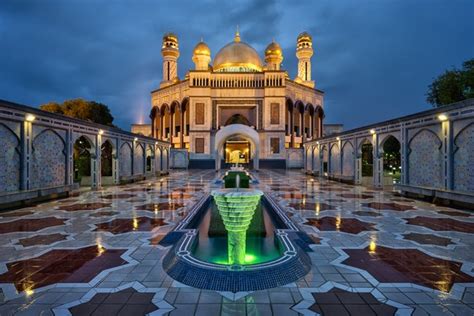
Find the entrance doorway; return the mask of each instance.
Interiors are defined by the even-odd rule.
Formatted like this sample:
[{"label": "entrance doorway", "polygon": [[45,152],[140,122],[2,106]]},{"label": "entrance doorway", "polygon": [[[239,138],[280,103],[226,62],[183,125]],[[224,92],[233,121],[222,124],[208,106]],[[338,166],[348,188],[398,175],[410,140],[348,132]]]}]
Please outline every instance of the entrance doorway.
[{"label": "entrance doorway", "polygon": [[227,140],[224,145],[225,159],[225,163],[234,164],[238,163],[239,164],[245,164],[249,163],[250,159],[250,155],[251,151],[250,142],[242,139],[243,140],[237,139],[232,140]]}]

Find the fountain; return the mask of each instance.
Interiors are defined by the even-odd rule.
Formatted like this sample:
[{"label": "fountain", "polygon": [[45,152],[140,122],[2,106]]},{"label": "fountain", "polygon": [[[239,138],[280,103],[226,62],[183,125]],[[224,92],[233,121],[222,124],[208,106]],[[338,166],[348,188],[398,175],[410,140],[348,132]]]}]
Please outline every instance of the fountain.
[{"label": "fountain", "polygon": [[219,213],[223,220],[225,228],[228,232],[227,236],[228,240],[228,264],[241,266],[245,264],[246,245],[246,234],[255,212],[257,206],[263,193],[263,191],[251,189],[240,189],[240,176],[236,175],[236,189],[226,189],[216,190],[211,193],[216,203]]}]

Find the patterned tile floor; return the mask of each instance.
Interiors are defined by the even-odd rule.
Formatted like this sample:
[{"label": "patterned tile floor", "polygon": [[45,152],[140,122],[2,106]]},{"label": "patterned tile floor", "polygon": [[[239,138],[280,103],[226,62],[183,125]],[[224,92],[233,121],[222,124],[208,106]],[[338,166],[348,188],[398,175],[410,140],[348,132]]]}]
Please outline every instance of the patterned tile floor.
[{"label": "patterned tile floor", "polygon": [[187,287],[171,279],[162,269],[161,261],[168,249],[157,244],[180,221],[194,203],[214,187],[215,172],[210,170],[173,172],[170,176],[128,185],[84,192],[77,196],[0,214],[0,315],[142,315],[148,313],[152,315],[298,315],[474,315],[474,218],[469,210],[455,210],[397,196],[391,192],[374,190],[309,177],[298,171],[262,171],[257,174],[260,189],[270,193],[286,210],[292,220],[315,241],[310,254],[313,266],[309,274],[293,284],[263,291],[231,293],[202,290]]}]

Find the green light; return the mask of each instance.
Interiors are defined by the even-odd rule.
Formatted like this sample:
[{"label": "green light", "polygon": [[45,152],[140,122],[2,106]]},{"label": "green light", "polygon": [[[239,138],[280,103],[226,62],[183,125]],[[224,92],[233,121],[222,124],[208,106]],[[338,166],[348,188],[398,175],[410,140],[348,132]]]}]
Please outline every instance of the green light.
[{"label": "green light", "polygon": [[223,220],[225,228],[228,232],[228,264],[233,265],[242,265],[246,263],[246,233],[254,214],[258,203],[263,192],[256,190],[246,190],[239,189],[229,190],[223,190],[213,191],[212,194],[217,205],[220,214]]},{"label": "green light", "polygon": [[245,257],[245,262],[248,263],[252,263],[256,261],[257,261],[257,257],[251,254],[246,254]]}]

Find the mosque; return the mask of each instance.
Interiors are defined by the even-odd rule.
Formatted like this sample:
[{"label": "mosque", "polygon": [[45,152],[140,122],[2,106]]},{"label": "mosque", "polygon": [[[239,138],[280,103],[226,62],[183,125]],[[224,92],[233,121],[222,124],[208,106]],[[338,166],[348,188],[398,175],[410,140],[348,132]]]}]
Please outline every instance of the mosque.
[{"label": "mosque", "polygon": [[214,168],[219,169],[226,164],[240,163],[254,169],[261,167],[284,167],[291,151],[302,152],[302,143],[321,137],[324,117],[323,92],[315,88],[315,83],[312,77],[311,58],[313,54],[313,43],[311,35],[305,32],[298,35],[296,42],[296,56],[298,60],[297,77],[291,80],[286,70],[280,67],[284,58],[280,45],[273,40],[265,49],[263,62],[259,54],[253,47],[241,40],[238,29],[232,42],[222,47],[212,59],[211,50],[206,43],[201,40],[194,48],[192,57],[195,67],[187,73],[184,79],[178,78],[178,61],[180,54],[178,37],[174,34],[168,33],[164,35],[161,49],[163,74],[159,88],[151,92],[151,126],[135,126],[132,131],[147,134],[161,140],[169,141],[174,149],[188,152],[189,166]]}]

